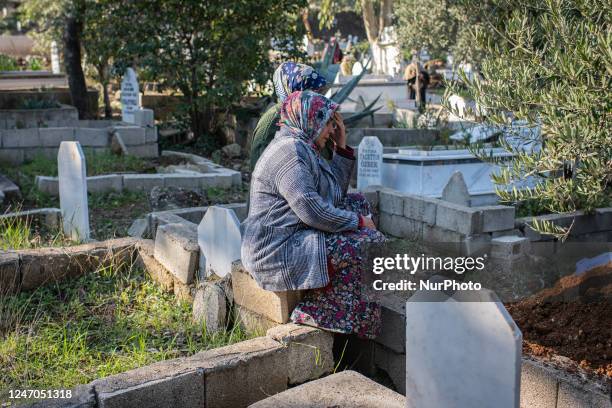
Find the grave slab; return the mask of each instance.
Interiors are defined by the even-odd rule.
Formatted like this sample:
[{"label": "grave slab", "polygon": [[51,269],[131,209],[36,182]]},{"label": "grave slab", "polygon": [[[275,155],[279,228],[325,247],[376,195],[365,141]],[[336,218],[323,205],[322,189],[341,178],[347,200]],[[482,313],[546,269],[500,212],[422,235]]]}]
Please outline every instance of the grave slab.
[{"label": "grave slab", "polygon": [[522,334],[504,307],[493,292],[483,289],[479,291],[458,291],[451,297],[440,291],[419,291],[406,302],[406,383],[407,407],[412,408],[444,407],[457,408],[470,406],[487,407],[519,407],[522,339]]},{"label": "grave slab", "polygon": [[200,261],[200,269],[205,267],[207,275],[214,274],[220,277],[224,277],[232,272],[232,263],[241,258],[241,238],[240,223],[233,210],[221,207],[211,206],[206,212],[202,220],[198,226],[198,243],[201,251],[202,257]]},{"label": "grave slab", "polygon": [[78,242],[90,240],[90,236],[88,206],[87,191],[86,164],[85,158],[79,142],[69,141],[65,141],[60,144],[58,155],[58,175],[59,183],[60,206],[62,213],[64,233],[73,240]]}]

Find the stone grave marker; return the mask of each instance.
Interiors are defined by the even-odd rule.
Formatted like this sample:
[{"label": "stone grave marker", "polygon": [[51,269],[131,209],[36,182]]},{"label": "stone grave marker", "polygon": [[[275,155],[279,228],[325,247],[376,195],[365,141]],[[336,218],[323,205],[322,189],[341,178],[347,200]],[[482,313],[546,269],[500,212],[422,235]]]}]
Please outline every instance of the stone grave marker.
[{"label": "stone grave marker", "polygon": [[198,227],[198,243],[200,247],[200,271],[206,270],[206,275],[209,276],[213,273],[220,277],[230,274],[232,263],[241,258],[241,238],[240,223],[235,213],[232,209],[214,206],[210,206]]},{"label": "stone grave marker", "polygon": [[466,184],[462,174],[460,171],[455,171],[452,175],[444,188],[442,192],[442,200],[450,202],[456,204],[466,206],[470,206],[470,195]]},{"label": "stone grave marker", "polygon": [[362,190],[371,185],[382,185],[382,179],[383,147],[379,139],[374,136],[365,136],[359,144],[358,153],[357,189]]},{"label": "stone grave marker", "polygon": [[426,408],[499,407],[518,408],[520,399],[520,385],[522,334],[503,305],[492,291],[484,289],[478,291],[458,291],[451,297],[440,291],[419,291],[406,302],[406,392],[408,408]]},{"label": "stone grave marker", "polygon": [[57,43],[56,41],[52,41],[51,44],[51,59],[52,73],[55,74],[60,74],[60,70],[59,55]]},{"label": "stone grave marker", "polygon": [[60,145],[58,155],[58,177],[60,205],[63,221],[63,230],[65,234],[75,241],[79,242],[90,240],[87,192],[86,161],[79,142],[71,141],[63,141]]},{"label": "stone grave marker", "polygon": [[122,122],[135,123],[134,112],[140,108],[140,97],[138,80],[135,71],[131,68],[127,68],[121,83],[121,93],[122,117]]}]

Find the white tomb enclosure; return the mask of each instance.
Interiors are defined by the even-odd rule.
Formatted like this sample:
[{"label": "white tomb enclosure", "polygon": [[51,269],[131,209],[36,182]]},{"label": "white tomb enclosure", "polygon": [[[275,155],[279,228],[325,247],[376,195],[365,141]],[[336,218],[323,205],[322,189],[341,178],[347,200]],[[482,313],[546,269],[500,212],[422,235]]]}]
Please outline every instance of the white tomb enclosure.
[{"label": "white tomb enclosure", "polygon": [[141,108],[139,86],[137,76],[133,68],[127,68],[121,83],[121,97],[120,97],[122,108],[122,122],[135,123],[134,112]]},{"label": "white tomb enclosure", "polygon": [[[382,185],[401,192],[437,198],[441,198],[443,190],[455,171],[461,172],[469,191],[472,206],[489,205],[498,203],[495,187],[491,179],[491,174],[500,172],[500,165],[482,161],[467,149],[447,150],[433,150],[399,149],[398,153],[387,153],[383,155],[382,178]],[[489,148],[482,151],[487,155],[491,155],[495,159],[508,160],[512,159],[512,154],[501,148]],[[528,179],[523,182],[514,184],[518,189],[533,185],[532,180]]]},{"label": "white tomb enclosure", "polygon": [[200,271],[206,270],[206,276],[210,276],[213,273],[220,277],[223,277],[231,273],[231,269],[232,263],[240,259],[241,255],[241,236],[240,223],[234,211],[225,207],[210,206],[198,227],[198,244],[200,248]]},{"label": "white tomb enclosure", "polygon": [[[380,107],[379,113],[390,112],[390,105],[396,104],[404,102],[408,102],[408,94],[406,82],[400,79],[396,79],[387,75],[377,75],[365,74],[350,94],[346,101],[341,104],[341,111],[351,113],[361,109],[360,102],[361,98],[366,105],[368,105],[381,95],[374,107]],[[353,76],[345,76],[339,75],[336,82],[330,88],[326,95],[328,97],[339,91]]]},{"label": "white tomb enclosure", "polygon": [[357,187],[360,191],[371,185],[382,185],[382,179],[383,145],[377,137],[373,136],[365,136],[359,144],[358,153]]},{"label": "white tomb enclosure", "polygon": [[63,232],[75,242],[89,241],[90,236],[87,189],[86,161],[79,142],[71,141],[63,141],[60,145],[58,155],[58,178],[60,202],[60,206],[63,222]]},{"label": "white tomb enclosure", "polygon": [[422,290],[414,294],[406,304],[406,407],[411,408],[450,408],[483,407],[518,408],[520,400],[522,334],[512,318],[493,292],[483,289],[477,291],[459,290],[451,297],[438,290]]}]

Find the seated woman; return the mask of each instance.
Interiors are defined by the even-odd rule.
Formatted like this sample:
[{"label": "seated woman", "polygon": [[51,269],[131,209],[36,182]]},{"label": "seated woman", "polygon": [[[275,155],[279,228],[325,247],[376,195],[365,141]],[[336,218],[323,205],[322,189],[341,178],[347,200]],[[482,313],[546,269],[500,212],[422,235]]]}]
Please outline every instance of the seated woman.
[{"label": "seated woman", "polygon": [[[282,106],[280,130],[257,162],[252,178],[249,215],[245,221],[242,248],[242,262],[263,289],[274,291],[282,291],[310,289],[292,313],[291,321],[341,333],[355,333],[361,337],[372,338],[377,335],[380,325],[380,306],[368,299],[361,283],[363,265],[360,248],[364,242],[382,242],[386,239],[375,227],[371,219],[370,207],[361,194],[346,194],[354,163],[353,150],[347,146],[344,125],[335,103],[325,97],[309,91],[291,93]],[[320,152],[330,138],[335,144],[335,153],[329,162],[321,157]]]},{"label": "seated woman", "polygon": [[264,150],[272,140],[279,129],[280,112],[282,104],[287,97],[295,91],[312,90],[320,93],[325,87],[327,83],[324,77],[318,73],[315,69],[307,65],[288,61],[278,66],[273,75],[273,81],[278,103],[267,110],[262,116],[258,122],[254,131],[251,143],[250,164],[251,173],[254,169],[256,164]]}]

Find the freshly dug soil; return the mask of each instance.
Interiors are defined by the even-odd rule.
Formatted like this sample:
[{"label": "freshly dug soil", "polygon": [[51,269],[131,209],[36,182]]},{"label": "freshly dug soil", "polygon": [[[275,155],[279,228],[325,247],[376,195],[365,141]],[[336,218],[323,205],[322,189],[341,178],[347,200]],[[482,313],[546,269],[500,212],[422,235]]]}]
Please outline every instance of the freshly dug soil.
[{"label": "freshly dug soil", "polygon": [[579,276],[573,275],[562,278],[552,287],[520,302],[506,305],[508,310],[523,333],[523,353],[551,360],[559,355],[573,360],[563,368],[577,370],[581,368],[587,372],[612,379],[612,263],[609,264],[595,268]]}]

